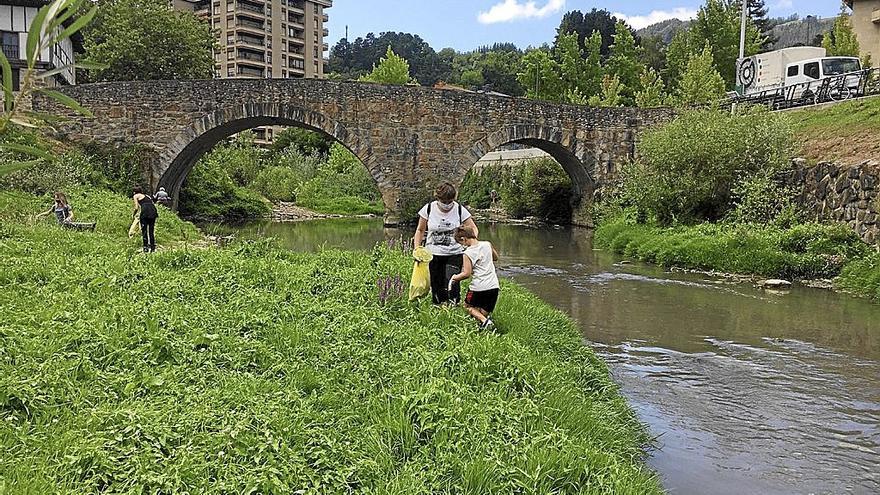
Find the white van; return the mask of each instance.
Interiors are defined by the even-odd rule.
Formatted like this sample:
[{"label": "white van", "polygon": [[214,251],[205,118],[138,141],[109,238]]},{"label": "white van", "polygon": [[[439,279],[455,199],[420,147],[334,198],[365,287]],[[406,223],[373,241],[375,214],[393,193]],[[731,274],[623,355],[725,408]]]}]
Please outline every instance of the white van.
[{"label": "white van", "polygon": [[860,73],[841,80],[837,76],[861,71],[861,63],[857,57],[827,57],[825,49],[820,47],[792,47],[739,59],[737,69],[737,83],[743,95],[748,96],[795,86],[792,90],[798,94],[790,95],[796,98],[814,96],[822,85],[824,79],[832,78],[833,90],[838,97],[842,92],[847,97],[859,89]]}]

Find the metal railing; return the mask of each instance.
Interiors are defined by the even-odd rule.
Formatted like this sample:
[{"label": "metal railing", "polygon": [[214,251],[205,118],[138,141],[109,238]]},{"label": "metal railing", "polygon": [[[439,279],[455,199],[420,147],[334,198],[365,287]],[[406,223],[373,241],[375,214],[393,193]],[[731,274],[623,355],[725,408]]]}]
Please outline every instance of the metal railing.
[{"label": "metal railing", "polygon": [[854,98],[880,94],[880,68],[873,68],[829,77],[816,81],[786,86],[741,96],[732,97],[722,101],[722,108],[733,108],[740,104],[753,105],[763,105],[773,110],[779,110],[813,105],[830,102],[843,101]]},{"label": "metal railing", "polygon": [[2,44],[2,51],[3,55],[5,55],[7,59],[12,60],[16,60],[20,59],[20,49],[19,45],[15,44]]}]

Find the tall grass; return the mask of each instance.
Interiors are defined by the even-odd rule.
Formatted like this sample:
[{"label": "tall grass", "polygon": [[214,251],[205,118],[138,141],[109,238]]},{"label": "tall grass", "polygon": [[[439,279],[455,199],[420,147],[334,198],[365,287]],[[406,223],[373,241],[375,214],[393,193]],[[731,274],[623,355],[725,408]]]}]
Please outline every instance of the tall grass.
[{"label": "tall grass", "polygon": [[795,279],[830,277],[837,276],[846,263],[866,255],[870,249],[845,225],[804,224],[785,229],[770,226],[747,224],[702,224],[694,226],[660,227],[641,224],[634,225],[620,219],[606,222],[596,230],[595,240],[598,245],[628,256],[660,265]]},{"label": "tall grass", "polygon": [[99,219],[98,233],[69,233],[49,224],[21,223],[22,214],[43,201],[19,196],[4,200],[0,228],[0,456],[0,493],[472,493],[660,493],[658,479],[641,463],[648,437],[610,378],[607,368],[583,342],[572,321],[513,284],[505,285],[497,313],[498,333],[480,333],[462,312],[395,300],[379,303],[375,280],[407,272],[411,262],[400,253],[377,247],[372,253],[329,251],[312,256],[278,250],[271,242],[241,243],[225,249],[166,250],[151,256],[133,255],[110,212],[125,210],[125,201],[71,193],[75,206]]}]

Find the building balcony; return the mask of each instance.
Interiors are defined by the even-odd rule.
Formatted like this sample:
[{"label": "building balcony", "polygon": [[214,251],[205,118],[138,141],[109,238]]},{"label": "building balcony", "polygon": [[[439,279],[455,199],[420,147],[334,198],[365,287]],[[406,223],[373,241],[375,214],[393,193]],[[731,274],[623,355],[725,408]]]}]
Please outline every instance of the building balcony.
[{"label": "building balcony", "polygon": [[239,66],[236,71],[236,75],[241,77],[256,78],[263,78],[265,74],[265,70],[261,68],[255,68],[243,66]]},{"label": "building balcony", "polygon": [[241,44],[253,46],[264,47],[266,43],[264,38],[257,38],[246,36],[240,36],[236,38],[237,44]]},{"label": "building balcony", "polygon": [[266,6],[252,3],[247,3],[239,1],[237,5],[237,9],[244,11],[251,14],[257,14],[264,17],[266,12]]},{"label": "building balcony", "polygon": [[266,57],[265,53],[248,51],[239,49],[236,58],[240,60],[246,61],[250,63],[260,63],[262,64],[266,63]]},{"label": "building balcony", "polygon": [[5,55],[8,60],[20,60],[20,49],[19,45],[15,44],[2,44],[2,51],[3,55]]},{"label": "building balcony", "polygon": [[244,18],[238,18],[235,23],[235,27],[242,29],[247,29],[264,33],[265,31],[265,24],[261,22],[252,21]]}]

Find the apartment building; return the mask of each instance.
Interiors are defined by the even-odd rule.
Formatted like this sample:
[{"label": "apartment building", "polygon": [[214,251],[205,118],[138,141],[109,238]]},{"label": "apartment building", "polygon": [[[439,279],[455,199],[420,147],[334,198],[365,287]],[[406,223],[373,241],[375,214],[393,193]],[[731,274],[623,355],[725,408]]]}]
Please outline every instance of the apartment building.
[{"label": "apartment building", "polygon": [[[9,61],[12,69],[14,90],[18,89],[23,71],[27,66],[26,49],[29,29],[33,20],[40,8],[49,2],[45,0],[0,0],[0,41],[3,53]],[[68,66],[74,62],[74,44],[71,39],[67,38],[39,54],[37,65],[38,70],[48,70]],[[76,83],[75,69],[71,68],[57,74],[49,81],[50,85],[72,85]]]},{"label": "apartment building", "polygon": [[851,18],[852,25],[860,46],[862,53],[870,55],[872,61],[875,66],[880,60],[880,0],[846,0],[846,4],[851,8],[853,12]]},{"label": "apartment building", "polygon": [[[211,24],[218,37],[219,48],[215,55],[216,76],[220,78],[324,78],[325,54],[329,48],[326,42],[328,17],[325,11],[332,6],[332,0],[169,0],[174,9],[191,11]],[[259,142],[271,142],[278,129],[270,128],[255,129]]]}]

